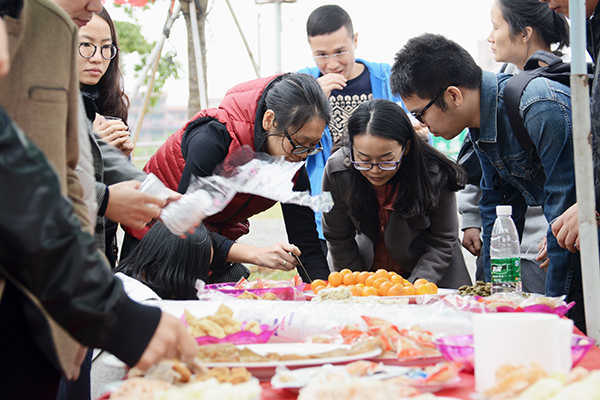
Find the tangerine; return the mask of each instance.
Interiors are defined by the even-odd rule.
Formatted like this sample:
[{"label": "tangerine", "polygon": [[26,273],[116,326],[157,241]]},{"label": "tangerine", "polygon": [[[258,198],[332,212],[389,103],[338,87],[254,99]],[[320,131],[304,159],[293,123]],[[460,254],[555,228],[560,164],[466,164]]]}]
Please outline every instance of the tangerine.
[{"label": "tangerine", "polygon": [[349,269],[345,268],[346,269],[343,269],[339,271],[342,276],[343,277],[348,274],[352,273],[353,272]]},{"label": "tangerine", "polygon": [[425,286],[427,286],[431,288],[432,294],[437,294],[438,292],[438,288],[436,284],[432,282],[428,282]]},{"label": "tangerine", "polygon": [[405,294],[408,295],[415,295],[417,294],[416,289],[412,284],[408,284],[406,285],[402,285],[404,286]]},{"label": "tangerine", "polygon": [[415,286],[419,286],[423,284],[425,284],[429,282],[428,280],[423,278],[416,279],[413,285]]},{"label": "tangerine", "polygon": [[357,278],[357,282],[360,283],[364,284],[366,280],[370,275],[369,276],[369,272],[365,271],[361,272],[360,272]]},{"label": "tangerine", "polygon": [[349,273],[343,276],[343,284],[346,285],[354,285],[357,283],[356,278],[356,277],[353,273]]},{"label": "tangerine", "polygon": [[390,275],[388,271],[384,269],[378,269],[375,273],[376,275],[380,277],[385,278],[388,280],[390,279]]},{"label": "tangerine", "polygon": [[389,280],[385,278],[381,277],[379,277],[374,281],[372,286],[378,289],[384,282],[389,282]]},{"label": "tangerine", "polygon": [[416,286],[416,294],[419,295],[429,294],[433,294],[432,289],[431,287],[426,285],[427,284],[420,284],[422,285]]},{"label": "tangerine", "polygon": [[362,293],[362,296],[378,296],[378,289],[377,289],[373,287],[365,287]]},{"label": "tangerine", "polygon": [[353,296],[357,296],[359,297],[363,295],[363,290],[361,287],[357,286],[350,286],[349,288]]},{"label": "tangerine", "polygon": [[379,277],[373,274],[374,275],[369,276],[365,281],[365,285],[368,286],[373,286],[373,284]]},{"label": "tangerine", "polygon": [[311,284],[311,290],[316,293],[316,291],[315,289],[320,286],[321,286],[325,287],[327,284],[328,283],[323,280],[319,279],[315,279]]},{"label": "tangerine", "polygon": [[387,295],[388,296],[401,296],[405,295],[405,290],[403,286],[399,284],[395,284],[388,290]]},{"label": "tangerine", "polygon": [[379,286],[378,291],[379,296],[384,296],[388,295],[389,290],[393,287],[393,284],[389,281],[385,281]]},{"label": "tangerine", "polygon": [[334,287],[337,287],[342,284],[343,278],[340,272],[335,271],[335,272],[330,273],[328,279],[329,283]]},{"label": "tangerine", "polygon": [[391,276],[390,281],[395,284],[402,284],[404,280],[402,276],[396,274]]},{"label": "tangerine", "polygon": [[312,290],[314,294],[318,294],[320,290],[325,289],[328,287],[326,286],[317,286],[313,289]]}]

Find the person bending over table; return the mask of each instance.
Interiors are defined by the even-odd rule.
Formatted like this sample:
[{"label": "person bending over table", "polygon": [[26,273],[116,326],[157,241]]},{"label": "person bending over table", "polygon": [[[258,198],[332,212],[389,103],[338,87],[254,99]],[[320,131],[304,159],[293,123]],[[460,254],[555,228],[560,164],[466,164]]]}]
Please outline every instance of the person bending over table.
[{"label": "person bending over table", "polygon": [[329,250],[330,260],[335,271],[347,268],[354,271],[364,271],[382,269],[396,272],[412,282],[421,277],[435,283],[440,287],[455,288],[472,283],[463,258],[458,237],[458,218],[455,192],[463,187],[466,179],[463,169],[418,137],[409,118],[401,106],[388,100],[374,99],[360,105],[349,118],[347,142],[328,159],[323,178],[323,191],[331,191],[335,204],[331,211],[323,214],[323,229]]},{"label": "person bending over table", "polygon": [[[168,138],[147,163],[144,170],[157,176],[170,188],[185,193],[193,176],[203,177],[212,175],[217,166],[231,161],[244,145],[256,152],[263,152],[273,156],[283,156],[288,162],[299,162],[322,150],[320,143],[323,131],[330,118],[330,105],[316,79],[308,74],[289,73],[249,81],[238,85],[229,90],[219,107],[200,111],[184,127]],[[211,267],[212,271],[227,263],[249,263],[273,269],[291,270],[298,264],[295,256],[299,256],[309,276],[300,270],[303,280],[326,279],[330,271],[318,239],[313,211],[308,207],[290,204],[281,204],[289,243],[281,242],[264,247],[249,246],[234,241],[249,231],[249,217],[269,209],[277,202],[258,196],[238,193],[223,211],[204,220],[205,226],[215,234],[215,253]],[[295,178],[294,191],[309,191],[311,186],[304,165]],[[128,234],[139,240],[147,230],[141,231],[127,230]],[[134,240],[129,236],[123,246],[124,252]]]}]

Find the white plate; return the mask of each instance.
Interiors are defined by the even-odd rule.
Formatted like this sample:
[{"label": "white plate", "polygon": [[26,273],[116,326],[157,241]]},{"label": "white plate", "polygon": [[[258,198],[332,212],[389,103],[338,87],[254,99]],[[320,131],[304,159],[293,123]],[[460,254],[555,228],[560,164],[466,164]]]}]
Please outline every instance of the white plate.
[{"label": "white plate", "polygon": [[[271,386],[277,389],[283,389],[298,390],[305,386],[312,379],[321,375],[325,379],[332,374],[336,375],[345,372],[344,366],[338,366],[329,365],[317,367],[296,369],[292,371],[285,371],[281,377],[278,373],[271,378]],[[356,377],[356,379],[366,379],[383,380],[408,374],[415,369],[413,367],[391,366],[385,366],[381,372],[374,375],[361,377]],[[407,384],[415,388],[423,393],[432,392],[436,392],[442,389],[456,386],[462,380],[457,376],[448,382],[441,384],[437,383],[425,384]]]},{"label": "white plate", "polygon": [[[208,362],[203,365],[210,368],[226,366],[230,368],[235,367],[245,367],[256,377],[262,381],[269,380],[275,373],[275,368],[280,365],[284,365],[291,369],[300,367],[319,366],[325,364],[345,364],[353,361],[375,357],[381,353],[381,349],[376,349],[361,354],[336,357],[307,359],[297,360],[254,362]],[[238,348],[247,348],[256,353],[262,355],[269,353],[275,352],[281,355],[289,354],[308,355],[321,353],[342,348],[349,348],[352,346],[333,344],[317,344],[295,343],[268,343],[264,344],[242,345]]]}]

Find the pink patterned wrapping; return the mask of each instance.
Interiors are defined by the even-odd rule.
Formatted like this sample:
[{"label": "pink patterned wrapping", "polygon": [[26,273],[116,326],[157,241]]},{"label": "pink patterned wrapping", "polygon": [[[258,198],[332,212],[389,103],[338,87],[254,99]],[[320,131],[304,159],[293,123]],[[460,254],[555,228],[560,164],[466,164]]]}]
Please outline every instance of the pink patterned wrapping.
[{"label": "pink patterned wrapping", "polygon": [[231,284],[227,283],[222,283],[218,284],[205,285],[205,290],[215,290],[234,297],[237,297],[246,291],[259,297],[269,292],[275,294],[278,300],[301,301],[305,301],[306,297],[302,290],[304,288],[305,284],[301,286],[292,286],[291,284],[280,287],[276,287],[256,289],[238,289],[232,288]]},{"label": "pink patterned wrapping", "polygon": [[[259,334],[249,331],[242,331],[228,335],[223,338],[219,338],[212,336],[201,336],[195,338],[199,345],[204,345],[220,343],[247,344],[267,343],[271,336],[277,330],[277,326],[272,328],[265,324],[260,325],[261,333]],[[187,328],[188,325],[185,314],[180,317],[180,319]],[[243,329],[247,322],[242,322],[242,328]]]}]

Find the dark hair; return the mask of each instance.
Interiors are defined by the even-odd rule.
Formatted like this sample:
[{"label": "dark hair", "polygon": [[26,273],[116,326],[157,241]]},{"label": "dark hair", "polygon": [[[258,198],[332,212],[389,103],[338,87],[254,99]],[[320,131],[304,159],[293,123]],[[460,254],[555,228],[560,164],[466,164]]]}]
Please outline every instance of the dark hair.
[{"label": "dark hair", "polygon": [[516,35],[520,33],[526,33],[525,27],[530,27],[548,47],[555,43],[559,46],[555,49],[561,56],[560,50],[570,45],[569,30],[569,25],[565,16],[551,10],[547,5],[542,3],[538,0],[497,0],[504,19],[508,23],[511,40]]},{"label": "dark hair", "polygon": [[[391,71],[390,83],[393,94],[403,97],[410,97],[416,94],[420,99],[431,99],[446,87],[452,85],[472,89],[480,89],[482,78],[481,68],[477,65],[472,57],[465,49],[455,42],[441,35],[426,33],[419,36],[409,39],[405,45],[395,56],[395,61]],[[435,102],[443,111],[447,107],[441,95]]]},{"label": "dark hair", "polygon": [[344,26],[345,26],[351,38],[354,34],[352,21],[349,15],[344,9],[337,5],[325,5],[317,8],[309,15],[306,26],[308,38],[316,36],[329,34],[337,31]]},{"label": "dark hair", "polygon": [[125,259],[120,262],[113,272],[121,272],[144,283],[157,293],[163,299],[189,300],[196,299],[195,283],[198,278],[208,282],[213,244],[212,237],[204,225],[200,225],[192,235],[188,235],[186,239],[182,239],[171,233],[161,222],[156,222],[140,242]]},{"label": "dark hair", "polygon": [[[97,103],[99,113],[103,115],[118,117],[127,125],[128,114],[130,103],[128,96],[124,93],[124,83],[122,74],[120,70],[119,53],[118,50],[116,56],[111,60],[105,73],[96,85],[99,91],[99,96]],[[108,24],[110,29],[112,44],[118,47],[118,41],[114,23],[105,8],[103,7],[102,11],[95,14],[104,19]]]},{"label": "dark hair", "polygon": [[330,104],[317,80],[312,75],[297,73],[291,73],[282,76],[280,80],[274,83],[273,87],[269,89],[265,97],[266,108],[272,110],[275,115],[276,124],[275,132],[270,135],[282,135],[286,130],[291,137],[306,124],[315,118],[319,118],[329,123],[331,115]]},{"label": "dark hair", "polygon": [[[466,176],[462,168],[420,138],[415,131],[407,114],[399,105],[391,101],[382,99],[374,99],[363,103],[353,112],[348,121],[348,139],[352,145],[356,136],[369,135],[395,141],[404,147],[410,141],[410,149],[403,157],[395,175],[388,183],[392,188],[389,201],[395,197],[393,208],[404,218],[411,218],[418,215],[425,215],[439,206],[440,191],[447,187],[455,191],[463,188]],[[352,174],[351,184],[346,195],[349,212],[359,218],[373,215],[379,208],[376,194],[370,183],[358,170],[351,168]],[[443,174],[441,179],[434,177],[429,169],[433,163],[439,165],[440,171],[435,174]]]}]

